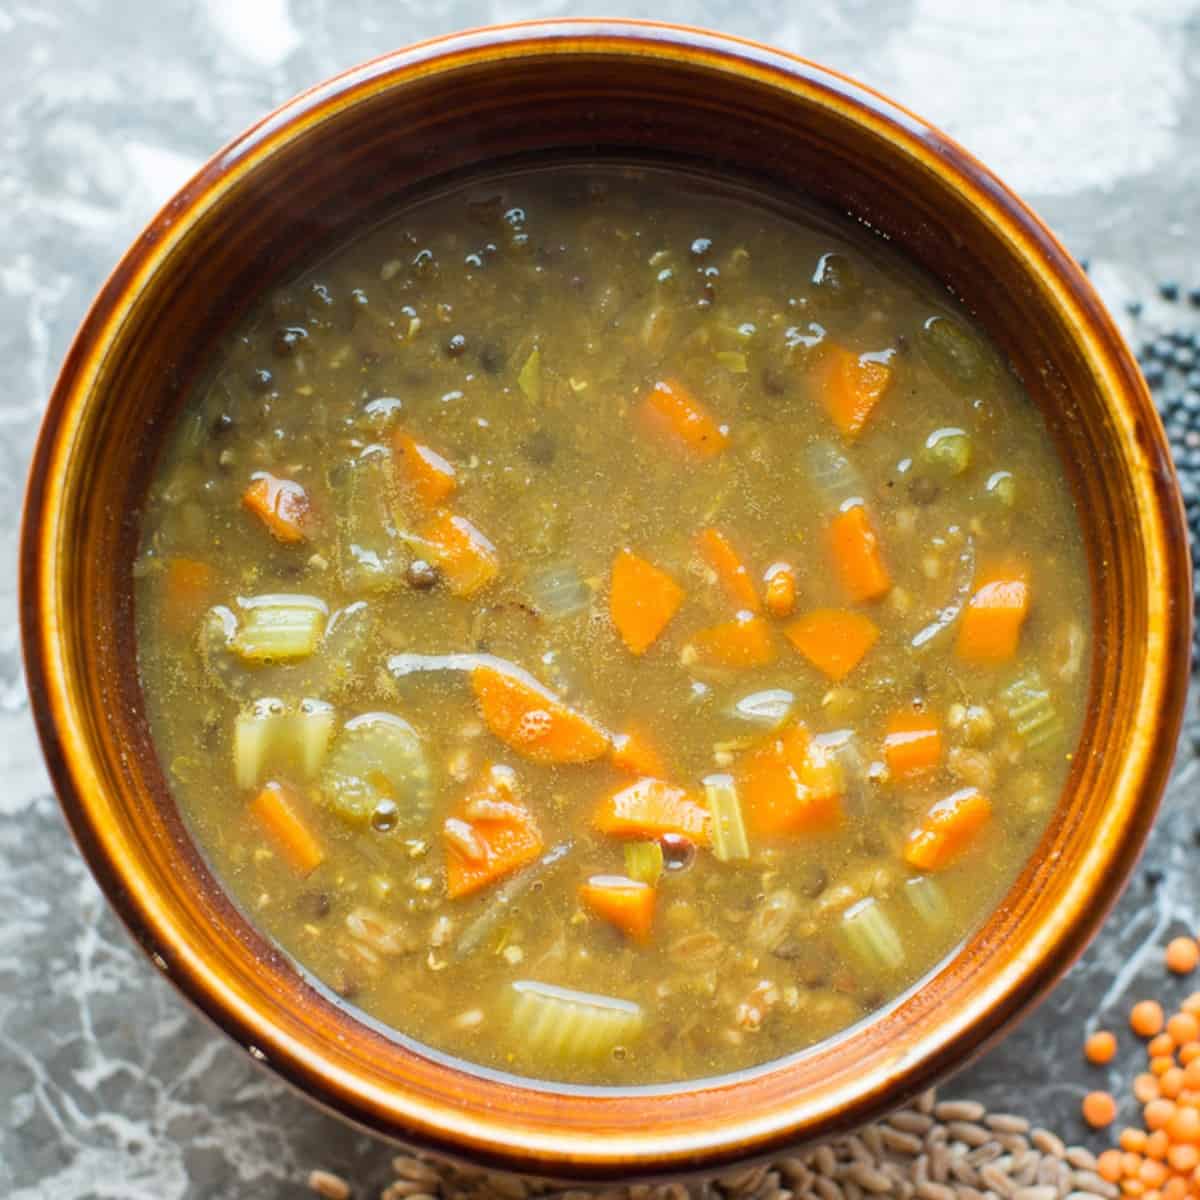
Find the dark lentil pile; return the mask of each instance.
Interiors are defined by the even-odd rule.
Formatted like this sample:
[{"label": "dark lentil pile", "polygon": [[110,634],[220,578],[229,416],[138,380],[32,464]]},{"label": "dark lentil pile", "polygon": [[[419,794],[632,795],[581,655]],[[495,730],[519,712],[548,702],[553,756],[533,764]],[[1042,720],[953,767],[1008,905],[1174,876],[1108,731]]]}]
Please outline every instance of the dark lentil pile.
[{"label": "dark lentil pile", "polygon": [[[1200,288],[1189,289],[1184,300],[1179,284],[1165,279],[1157,285],[1158,296],[1179,308],[1178,323],[1142,340],[1138,346],[1137,358],[1162,418],[1176,468],[1185,505],[1194,569],[1194,593],[1200,592],[1200,570],[1195,565],[1200,559],[1200,329],[1190,317],[1189,309],[1200,309]],[[1200,631],[1193,645],[1193,666],[1200,660]],[[1127,307],[1136,320],[1143,310],[1136,300]]]}]

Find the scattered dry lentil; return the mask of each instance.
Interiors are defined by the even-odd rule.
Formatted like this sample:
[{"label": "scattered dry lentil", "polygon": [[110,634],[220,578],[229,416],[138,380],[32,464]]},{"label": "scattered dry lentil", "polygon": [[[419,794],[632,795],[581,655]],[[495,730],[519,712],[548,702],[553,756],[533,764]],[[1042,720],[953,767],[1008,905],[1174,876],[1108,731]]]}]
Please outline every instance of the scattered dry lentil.
[{"label": "scattered dry lentil", "polygon": [[1092,1091],[1085,1096],[1082,1103],[1082,1114],[1087,1123],[1094,1128],[1103,1128],[1111,1125],[1116,1118],[1117,1114],[1116,1102],[1110,1093],[1103,1091]]},{"label": "scattered dry lentil", "polygon": [[1174,939],[1168,944],[1165,954],[1165,962],[1168,969],[1172,972],[1178,974],[1187,974],[1192,972],[1200,961],[1200,948],[1195,939],[1188,937],[1179,937]]},{"label": "scattered dry lentil", "polygon": [[1115,1036],[1111,1031],[1101,1030],[1094,1033],[1087,1038],[1084,1045],[1085,1056],[1089,1062],[1099,1065],[1109,1063],[1115,1058],[1117,1050],[1117,1041]]},{"label": "scattered dry lentil", "polygon": [[1151,1000],[1144,1000],[1135,1004],[1130,1011],[1130,1026],[1134,1033],[1142,1037],[1151,1038],[1162,1031],[1164,1023],[1164,1015],[1162,1007],[1158,1002]]}]

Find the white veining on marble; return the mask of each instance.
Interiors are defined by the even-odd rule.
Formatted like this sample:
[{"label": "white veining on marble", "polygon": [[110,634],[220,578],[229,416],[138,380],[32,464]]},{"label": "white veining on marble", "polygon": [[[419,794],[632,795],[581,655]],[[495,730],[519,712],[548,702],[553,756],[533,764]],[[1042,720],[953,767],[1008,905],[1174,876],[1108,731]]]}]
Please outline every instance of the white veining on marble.
[{"label": "white veining on marble", "polygon": [[242,0],[206,0],[206,7],[211,21],[236,51],[262,67],[277,67],[301,44],[302,39],[291,19],[288,0],[254,0],[253,4]]},{"label": "white veining on marble", "polygon": [[1094,0],[1084,5],[1075,0],[918,0],[911,23],[893,33],[881,54],[879,85],[957,138],[1020,191],[1038,195],[1071,193],[1086,188],[1111,189],[1118,179],[1151,171],[1172,153],[1181,104],[1187,92],[1184,27],[1196,6],[1187,0]]}]

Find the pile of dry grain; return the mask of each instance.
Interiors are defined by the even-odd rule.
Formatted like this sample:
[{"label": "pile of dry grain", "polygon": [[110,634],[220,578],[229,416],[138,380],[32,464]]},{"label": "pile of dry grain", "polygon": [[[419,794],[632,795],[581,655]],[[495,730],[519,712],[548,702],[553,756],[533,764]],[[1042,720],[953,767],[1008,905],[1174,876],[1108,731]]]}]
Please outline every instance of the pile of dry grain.
[{"label": "pile of dry grain", "polygon": [[[930,1091],[912,1105],[865,1129],[770,1164],[742,1169],[715,1180],[691,1184],[633,1185],[594,1192],[556,1189],[509,1176],[462,1169],[403,1155],[392,1161],[397,1179],[383,1189],[378,1200],[519,1200],[554,1194],[557,1200],[865,1200],[884,1195],[904,1200],[1117,1200],[1121,1189],[1096,1175],[1096,1159],[1086,1148],[1066,1147],[1059,1137],[1015,1115],[988,1113],[980,1103],[961,1100],[938,1101]],[[357,1194],[344,1178],[325,1171],[314,1171],[308,1183],[314,1192],[327,1200],[348,1200]]]}]

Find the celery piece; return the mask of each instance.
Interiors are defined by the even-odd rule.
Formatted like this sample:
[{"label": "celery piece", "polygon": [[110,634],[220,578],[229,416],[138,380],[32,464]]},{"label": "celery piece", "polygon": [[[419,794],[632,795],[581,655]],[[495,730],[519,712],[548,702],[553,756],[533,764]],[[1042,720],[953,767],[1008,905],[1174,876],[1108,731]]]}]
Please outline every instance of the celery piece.
[{"label": "celery piece", "polygon": [[427,820],[432,804],[432,774],[422,741],[411,725],[401,717],[387,712],[369,712],[353,718],[345,724],[325,762],[319,783],[322,801],[341,819],[352,825],[365,825],[382,801],[390,799],[397,807],[396,827],[408,830],[422,830]]},{"label": "celery piece", "polygon": [[255,663],[286,662],[307,658],[317,650],[324,632],[327,610],[325,603],[315,596],[274,594],[240,599],[239,604],[243,611],[239,629],[233,639],[232,648],[242,660]]},{"label": "celery piece", "polygon": [[540,355],[540,349],[535,346],[526,359],[518,375],[518,385],[523,395],[534,404],[540,403],[542,386]]},{"label": "celery piece", "polygon": [[809,480],[824,504],[831,510],[838,509],[847,501],[854,498],[862,499],[866,494],[863,479],[844,454],[829,442],[821,441],[806,447],[804,453],[804,462]]},{"label": "celery piece", "polygon": [[391,457],[381,445],[367,446],[355,459],[339,464],[329,472],[330,489],[342,498],[338,508],[338,569],[345,590],[358,593],[377,594],[401,587],[411,547],[405,547],[398,526],[407,515],[403,512],[393,513],[388,499],[400,496],[393,484]]},{"label": "celery piece", "polygon": [[332,734],[335,719],[333,707],[324,701],[308,698],[291,708],[277,698],[260,698],[235,719],[233,746],[235,778],[238,787],[244,789],[256,786],[273,773],[294,774],[303,779],[311,779],[321,767]]},{"label": "celery piece", "polygon": [[1015,733],[1027,750],[1036,750],[1061,739],[1066,731],[1049,689],[1044,684],[1040,673],[1034,668],[1008,685],[1000,694],[1001,707]]},{"label": "celery piece", "polygon": [[951,913],[947,899],[940,885],[930,876],[917,876],[907,880],[903,888],[903,894],[922,921],[927,925],[933,927],[943,927],[950,921]]},{"label": "celery piece", "polygon": [[749,846],[737,791],[732,776],[725,774],[714,774],[703,780],[711,821],[711,839],[714,856],[721,862],[749,858]]},{"label": "celery piece", "polygon": [[299,768],[305,780],[314,777],[323,763],[333,733],[335,714],[333,707],[324,701],[305,697],[301,702],[292,718],[292,741],[296,748]]},{"label": "celery piece", "polygon": [[626,875],[633,880],[654,886],[661,877],[664,867],[664,858],[661,844],[656,841],[627,842],[624,849]]},{"label": "celery piece", "polygon": [[991,474],[985,484],[985,491],[988,495],[993,497],[1006,507],[1010,508],[1014,506],[1016,498],[1016,480],[1012,473],[1006,470],[998,470]]},{"label": "celery piece", "polygon": [[735,703],[732,714],[743,720],[771,731],[779,728],[790,716],[795,700],[793,693],[785,689],[777,688],[756,692],[743,697]]},{"label": "celery piece", "polygon": [[568,562],[550,565],[529,579],[529,594],[535,608],[543,615],[552,621],[572,616],[589,608],[592,600],[592,590],[574,565]]},{"label": "celery piece", "polygon": [[904,965],[906,957],[902,941],[891,920],[874,898],[868,897],[847,909],[842,916],[842,929],[848,945],[863,965],[876,970],[893,971]]},{"label": "celery piece", "polygon": [[616,998],[582,992],[533,981],[517,981],[512,984],[514,998],[509,1025],[517,1043],[540,1056],[552,1057],[563,1063],[593,1061],[640,1035],[644,1022],[643,1010],[636,1003]]},{"label": "celery piece", "polygon": [[743,374],[749,371],[746,354],[736,351],[720,351],[715,354],[716,361],[724,368],[734,373]]},{"label": "celery piece", "polygon": [[932,467],[951,476],[958,476],[967,470],[971,463],[973,448],[972,440],[969,434],[961,428],[953,427],[944,427],[936,430],[927,437],[922,452],[922,459]]}]

